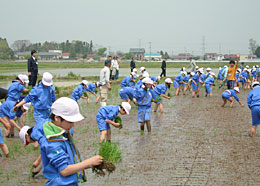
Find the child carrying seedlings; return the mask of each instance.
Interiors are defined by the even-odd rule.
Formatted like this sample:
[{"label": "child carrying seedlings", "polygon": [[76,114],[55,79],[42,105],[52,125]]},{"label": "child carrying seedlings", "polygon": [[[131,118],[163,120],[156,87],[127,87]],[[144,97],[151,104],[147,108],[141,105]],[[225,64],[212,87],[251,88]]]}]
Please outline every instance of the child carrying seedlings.
[{"label": "child carrying seedlings", "polygon": [[124,87],[126,88],[121,89],[119,93],[119,94],[121,98],[122,99],[129,103],[131,102],[131,101],[134,97],[135,88],[128,87]]},{"label": "child carrying seedlings", "polygon": [[117,128],[121,128],[122,127],[120,123],[113,122],[119,113],[122,115],[129,114],[129,113],[131,109],[131,105],[127,102],[122,102],[122,104],[118,106],[105,106],[100,108],[96,116],[96,119],[99,131],[101,132],[100,139],[100,143],[105,140],[110,141],[111,139],[111,130],[110,125],[112,125]]},{"label": "child carrying seedlings", "polygon": [[184,80],[184,76],[188,75],[186,74],[188,73],[184,71],[180,71],[182,72],[178,75],[176,77],[174,80],[174,88],[176,88],[176,96],[178,96],[180,92],[180,87],[182,84],[186,84],[187,85],[186,81],[185,83]]},{"label": "child carrying seedlings", "polygon": [[136,74],[133,72],[131,72],[130,75],[126,76],[121,82],[121,88],[130,87],[130,82],[134,81],[134,78],[136,78]]},{"label": "child carrying seedlings", "polygon": [[85,99],[86,99],[89,104],[89,100],[88,96],[84,96],[83,93],[87,91],[86,89],[88,88],[88,82],[87,80],[83,80],[81,84],[79,85],[73,90],[71,99],[75,100],[77,102],[80,98]]},{"label": "child carrying seedlings", "polygon": [[70,98],[62,97],[53,103],[51,110],[52,113],[50,117],[52,121],[48,121],[42,125],[41,133],[45,135],[39,140],[39,142],[41,149],[41,155],[43,166],[43,174],[48,180],[45,185],[48,186],[63,186],[72,185],[78,186],[78,182],[86,182],[86,177],[84,169],[91,168],[95,166],[100,165],[103,161],[103,157],[98,155],[88,159],[82,161],[78,150],[69,131],[73,127],[75,123],[80,121],[85,118],[80,114],[78,105],[75,101]]},{"label": "child carrying seedlings", "polygon": [[252,89],[249,93],[247,97],[247,102],[248,106],[251,111],[252,119],[252,126],[251,131],[250,133],[251,137],[255,136],[257,126],[260,124],[260,86],[259,82],[255,81],[257,82],[253,82],[251,87]]},{"label": "child carrying seedlings", "polygon": [[205,84],[203,85],[205,88],[205,92],[206,92],[205,96],[206,98],[209,94],[210,97],[212,97],[212,91],[211,87],[214,83],[215,73],[211,72],[209,76],[205,81]]},{"label": "child carrying seedlings", "polygon": [[192,76],[192,92],[193,90],[192,94],[192,98],[196,97],[195,96],[196,94],[198,98],[199,96],[199,91],[200,81],[200,77],[203,72],[201,68],[197,73]]},{"label": "child carrying seedlings", "polygon": [[164,83],[156,86],[153,90],[152,92],[153,94],[153,98],[156,102],[155,109],[154,107],[154,112],[156,112],[159,106],[160,110],[160,112],[163,113],[163,106],[161,98],[162,97],[170,100],[171,99],[170,97],[165,95],[166,92],[169,87],[169,90],[172,83],[173,83],[171,79],[170,78],[166,78]]},{"label": "child carrying seedlings", "polygon": [[227,99],[230,103],[230,108],[234,107],[233,106],[234,100],[234,97],[240,105],[243,106],[244,106],[240,101],[237,95],[239,93],[239,89],[240,88],[236,87],[233,89],[229,89],[223,92],[222,95],[223,102],[222,107],[224,107],[227,102]]},{"label": "child carrying seedlings", "polygon": [[145,78],[142,80],[143,84],[140,88],[137,88],[135,92],[133,101],[138,107],[137,113],[138,115],[138,122],[140,123],[141,133],[141,135],[144,131],[144,127],[145,123],[149,134],[150,132],[151,134],[151,126],[150,122],[151,112],[151,107],[152,95],[150,89],[152,87],[153,81],[149,78]]},{"label": "child carrying seedlings", "polygon": [[0,147],[5,156],[8,157],[9,152],[8,149],[7,145],[5,144],[1,133],[1,128],[0,130]]}]

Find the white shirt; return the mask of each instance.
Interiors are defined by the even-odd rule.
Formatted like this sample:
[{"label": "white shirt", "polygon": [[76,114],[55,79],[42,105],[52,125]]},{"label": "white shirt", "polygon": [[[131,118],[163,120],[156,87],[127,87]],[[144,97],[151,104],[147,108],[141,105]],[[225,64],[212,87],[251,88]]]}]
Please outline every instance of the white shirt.
[{"label": "white shirt", "polygon": [[109,83],[110,74],[110,70],[106,65],[102,70],[101,68],[100,75],[100,81],[101,85],[106,85],[107,83],[108,81]]},{"label": "white shirt", "polygon": [[149,77],[149,73],[146,71],[145,70],[142,74],[143,77],[145,74]]},{"label": "white shirt", "polygon": [[112,66],[112,68],[114,68],[118,70],[119,70],[119,68],[118,61],[116,60],[112,60],[111,64]]},{"label": "white shirt", "polygon": [[33,55],[32,57],[35,62],[35,57]]}]

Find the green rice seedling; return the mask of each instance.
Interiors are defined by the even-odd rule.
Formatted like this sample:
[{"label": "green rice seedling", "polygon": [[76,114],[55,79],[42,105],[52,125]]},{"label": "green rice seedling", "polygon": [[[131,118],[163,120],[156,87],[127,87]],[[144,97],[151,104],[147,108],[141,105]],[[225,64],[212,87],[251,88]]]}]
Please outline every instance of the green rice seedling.
[{"label": "green rice seedling", "polygon": [[172,97],[172,95],[169,91],[168,93],[168,97]]},{"label": "green rice seedling", "polygon": [[115,123],[119,123],[121,125],[119,129],[121,129],[123,127],[122,124],[122,120],[120,116],[117,116],[114,121]]},{"label": "green rice seedling", "polygon": [[217,134],[217,131],[215,130],[213,132],[215,138]]}]

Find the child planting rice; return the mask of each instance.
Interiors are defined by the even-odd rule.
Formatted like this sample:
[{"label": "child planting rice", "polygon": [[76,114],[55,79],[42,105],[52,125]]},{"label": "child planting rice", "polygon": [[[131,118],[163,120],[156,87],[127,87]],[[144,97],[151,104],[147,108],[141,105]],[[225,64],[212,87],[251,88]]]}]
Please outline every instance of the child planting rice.
[{"label": "child planting rice", "polygon": [[168,99],[172,99],[170,97],[165,95],[165,94],[167,90],[168,87],[169,89],[172,83],[173,83],[171,79],[170,78],[166,78],[164,83],[156,86],[153,90],[152,92],[153,94],[153,99],[156,100],[156,106],[155,104],[154,112],[156,112],[159,106],[160,107],[160,111],[162,114],[163,110],[163,106],[162,102],[161,97]]},{"label": "child planting rice", "polygon": [[205,80],[205,84],[203,85],[205,88],[206,93],[205,96],[206,98],[209,94],[210,97],[212,97],[212,91],[211,87],[214,83],[215,74],[213,72],[211,73],[210,73],[209,77]]},{"label": "child planting rice", "polygon": [[244,106],[239,99],[237,95],[239,93],[239,89],[240,88],[236,87],[233,89],[229,89],[223,92],[222,95],[223,102],[222,107],[224,107],[228,100],[230,103],[230,108],[234,107],[233,106],[234,100],[234,97],[240,105],[243,106]]},{"label": "child planting rice", "polygon": [[188,73],[184,71],[180,71],[182,72],[178,75],[176,77],[174,80],[174,88],[176,88],[176,96],[178,96],[180,92],[180,87],[182,84],[186,84],[187,85],[186,81],[185,83],[184,80],[184,76],[188,75],[186,74]]},{"label": "child planting rice", "polygon": [[100,139],[100,143],[105,140],[110,141],[111,139],[111,130],[110,125],[112,125],[117,128],[121,128],[122,127],[120,123],[113,122],[119,113],[122,115],[129,114],[131,109],[131,105],[127,102],[122,102],[122,104],[118,106],[105,106],[100,108],[96,116],[96,119],[99,130],[101,132]]},{"label": "child planting rice", "polygon": [[86,90],[88,87],[88,81],[84,80],[83,80],[81,84],[79,85],[73,90],[71,99],[75,100],[77,102],[80,98],[85,99],[86,99],[89,104],[89,99],[87,95],[86,96],[82,94],[88,90]]},{"label": "child planting rice", "polygon": [[151,134],[151,126],[150,122],[151,112],[151,107],[152,95],[149,89],[152,87],[153,81],[149,78],[145,78],[142,80],[143,84],[143,85],[135,91],[134,100],[133,98],[134,103],[138,106],[137,115],[138,113],[138,122],[140,123],[141,133],[145,132],[144,131],[144,126],[146,123],[146,126],[149,134],[150,132]]},{"label": "child planting rice", "polygon": [[136,77],[136,74],[133,72],[131,72],[130,75],[126,76],[121,82],[121,88],[130,87],[131,87],[132,84],[130,83],[133,82]]},{"label": "child planting rice", "polygon": [[135,89],[130,87],[126,87],[122,89],[121,89],[119,93],[119,94],[121,98],[122,99],[129,103],[131,102],[131,101],[134,97],[134,95]]},{"label": "child planting rice", "polygon": [[203,72],[201,68],[196,74],[192,75],[192,92],[193,90],[192,94],[192,98],[196,97],[195,96],[196,94],[198,98],[199,96],[199,91],[200,81],[200,77]]},{"label": "child planting rice", "polygon": [[251,111],[252,119],[252,126],[250,135],[253,137],[254,136],[255,136],[257,126],[260,124],[260,86],[259,82],[253,82],[252,85],[252,89],[254,89],[250,91],[247,98],[247,102],[248,106]]}]

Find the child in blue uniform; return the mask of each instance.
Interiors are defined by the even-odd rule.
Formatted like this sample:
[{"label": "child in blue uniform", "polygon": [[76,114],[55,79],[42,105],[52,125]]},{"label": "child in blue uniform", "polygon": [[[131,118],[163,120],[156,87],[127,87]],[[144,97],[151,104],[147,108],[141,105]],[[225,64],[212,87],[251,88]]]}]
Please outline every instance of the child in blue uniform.
[{"label": "child in blue uniform", "polygon": [[210,97],[212,97],[212,91],[211,87],[214,83],[215,74],[213,73],[214,72],[210,73],[209,77],[205,80],[205,84],[203,85],[205,88],[205,92],[206,92],[205,96],[206,98],[209,94]]},{"label": "child in blue uniform", "polygon": [[121,89],[119,93],[119,94],[121,98],[122,99],[129,103],[131,102],[131,101],[134,97],[134,92],[136,91],[135,88],[128,87],[124,87],[126,88]]},{"label": "child in blue uniform", "polygon": [[192,77],[192,92],[193,90],[192,94],[192,98],[196,97],[195,96],[196,94],[198,98],[199,96],[199,91],[200,81],[200,77],[203,72],[201,68],[197,73],[198,74],[194,74]]},{"label": "child in blue uniform", "polygon": [[[96,84],[92,83],[88,83],[87,86],[86,91],[88,96],[89,98],[89,96],[88,92],[92,94],[96,97],[96,99],[95,103],[97,104],[100,98],[100,95],[97,95],[96,92],[96,86],[97,88]],[[88,104],[89,103],[89,99],[87,99]]]},{"label": "child in blue uniform", "polygon": [[[50,117],[52,121],[48,121],[44,124],[40,130],[43,135],[38,141],[40,145],[41,149],[41,155],[43,166],[43,174],[48,180],[45,184],[45,186],[65,186],[69,185],[72,186],[78,186],[78,182],[85,182],[86,180],[84,169],[90,168],[94,166],[102,164],[103,158],[98,155],[83,161],[81,160],[79,152],[75,144],[71,135],[70,130],[74,125],[75,123],[80,121],[85,118],[80,114],[78,104],[73,100],[69,98],[63,97],[56,100],[53,104],[51,108],[52,113]],[[27,139],[25,136],[22,138]],[[25,139],[25,144],[27,141]]]},{"label": "child in blue uniform", "polygon": [[252,89],[254,89],[250,91],[247,98],[247,102],[248,106],[251,111],[252,119],[251,137],[255,136],[257,126],[260,124],[260,86],[259,82],[253,82],[252,85]]},{"label": "child in blue uniform", "polygon": [[237,95],[239,93],[239,89],[240,88],[236,87],[233,89],[229,89],[223,92],[222,95],[223,102],[222,107],[224,107],[228,100],[230,103],[230,108],[234,107],[233,106],[234,100],[234,97],[240,105],[243,106],[244,106],[239,99]]},{"label": "child in blue uniform", "polygon": [[112,125],[117,128],[121,128],[122,127],[120,123],[115,123],[114,121],[117,116],[120,112],[121,115],[129,114],[129,113],[131,109],[131,105],[127,102],[122,102],[122,104],[118,106],[105,106],[100,108],[96,116],[96,119],[99,130],[101,132],[100,139],[100,144],[104,140],[110,141],[111,139],[111,130],[110,125]]},{"label": "child in blue uniform", "polygon": [[153,99],[156,100],[156,104],[154,110],[154,112],[156,112],[159,106],[160,108],[160,112],[163,113],[163,106],[161,98],[162,97],[170,100],[171,99],[170,97],[165,95],[165,94],[167,90],[168,87],[169,89],[172,83],[173,83],[171,79],[170,78],[166,78],[164,83],[156,86],[153,90],[152,92],[153,94]]},{"label": "child in blue uniform", "polygon": [[134,103],[138,106],[137,115],[138,113],[138,122],[140,123],[141,133],[145,132],[144,131],[144,125],[146,124],[148,132],[149,133],[151,133],[151,126],[150,122],[151,112],[151,107],[152,95],[150,90],[148,90],[152,87],[153,81],[149,78],[145,78],[142,80],[143,84],[143,85],[135,91],[134,100],[133,98]]},{"label": "child in blue uniform", "polygon": [[77,102],[80,98],[85,99],[86,99],[89,104],[89,98],[84,96],[83,97],[83,93],[87,91],[88,85],[88,81],[84,80],[83,80],[81,84],[79,85],[73,90],[71,99],[75,100]]},{"label": "child in blue uniform", "polygon": [[187,74],[187,72],[182,71],[179,75],[178,74],[174,80],[174,88],[176,88],[176,96],[178,96],[180,92],[180,87],[182,84],[186,84],[188,83],[184,82],[184,76],[188,75]]},{"label": "child in blue uniform", "polygon": [[1,128],[0,130],[0,147],[5,156],[8,157],[9,152],[8,149],[7,145],[5,144],[1,133]]},{"label": "child in blue uniform", "polygon": [[129,85],[131,84],[129,83],[134,81],[134,78],[136,78],[136,74],[133,72],[131,72],[131,74],[125,77],[121,82],[121,88],[128,87],[132,87]]}]

